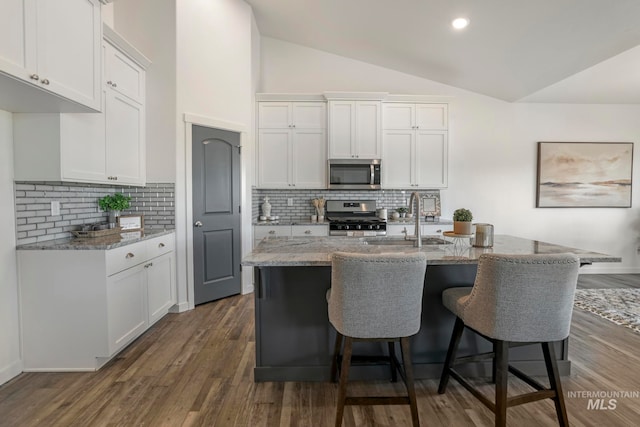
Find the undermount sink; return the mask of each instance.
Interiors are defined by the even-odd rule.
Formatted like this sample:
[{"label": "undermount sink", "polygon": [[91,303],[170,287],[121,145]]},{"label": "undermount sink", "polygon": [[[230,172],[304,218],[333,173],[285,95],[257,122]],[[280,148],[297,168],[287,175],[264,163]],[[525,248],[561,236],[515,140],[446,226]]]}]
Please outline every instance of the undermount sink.
[{"label": "undermount sink", "polygon": [[[409,246],[413,246],[416,242],[413,240],[409,240],[393,238],[383,238],[378,237],[374,238],[365,238],[363,243],[370,245],[390,245]],[[423,245],[437,245],[448,244],[452,243],[437,237],[425,237],[421,239]]]}]

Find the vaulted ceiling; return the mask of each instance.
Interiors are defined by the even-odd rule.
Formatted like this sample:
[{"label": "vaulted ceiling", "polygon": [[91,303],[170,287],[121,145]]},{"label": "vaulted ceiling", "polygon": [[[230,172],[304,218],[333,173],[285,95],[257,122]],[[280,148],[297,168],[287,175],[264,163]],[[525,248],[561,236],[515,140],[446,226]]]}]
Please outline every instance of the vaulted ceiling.
[{"label": "vaulted ceiling", "polygon": [[[260,34],[381,66],[508,101],[606,103],[640,103],[640,0],[245,0],[252,6]],[[467,17],[471,24],[462,31],[452,29],[450,21],[459,16]]]}]

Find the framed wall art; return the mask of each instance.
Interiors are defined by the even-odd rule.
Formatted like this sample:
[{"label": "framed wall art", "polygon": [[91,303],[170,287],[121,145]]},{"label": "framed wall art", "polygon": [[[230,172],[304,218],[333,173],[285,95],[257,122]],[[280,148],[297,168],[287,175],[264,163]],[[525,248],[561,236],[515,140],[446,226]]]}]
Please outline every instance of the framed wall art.
[{"label": "framed wall art", "polygon": [[118,217],[118,225],[121,227],[122,231],[126,231],[143,230],[144,228],[144,215],[122,215]]},{"label": "framed wall art", "polygon": [[538,142],[537,188],[536,207],[631,207],[633,150],[633,143],[623,142]]}]

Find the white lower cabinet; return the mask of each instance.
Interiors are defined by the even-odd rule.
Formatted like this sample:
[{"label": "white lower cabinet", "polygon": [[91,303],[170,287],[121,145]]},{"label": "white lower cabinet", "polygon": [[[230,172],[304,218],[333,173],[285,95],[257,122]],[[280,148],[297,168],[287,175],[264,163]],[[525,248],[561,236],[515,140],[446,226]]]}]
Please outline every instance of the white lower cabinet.
[{"label": "white lower cabinet", "polygon": [[174,233],[165,235],[109,250],[18,250],[22,330],[23,362],[25,371],[89,371],[98,369],[168,312],[170,307],[176,303],[175,276]]},{"label": "white lower cabinet", "polygon": [[[408,223],[396,224],[387,224],[387,236],[404,236],[407,232],[410,236],[415,234],[415,223],[407,222]],[[453,227],[450,224],[449,226],[438,224],[427,224],[421,223],[421,232],[422,236],[441,236],[443,232]]]}]

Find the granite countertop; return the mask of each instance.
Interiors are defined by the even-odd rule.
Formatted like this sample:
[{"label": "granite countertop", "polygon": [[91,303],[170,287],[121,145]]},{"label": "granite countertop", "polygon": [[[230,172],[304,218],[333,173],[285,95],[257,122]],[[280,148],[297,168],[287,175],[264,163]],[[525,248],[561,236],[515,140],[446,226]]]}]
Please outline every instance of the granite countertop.
[{"label": "granite countertop", "polygon": [[17,246],[15,250],[108,250],[165,235],[173,233],[176,230],[148,230],[144,231],[136,231],[126,232],[94,238],[72,238],[52,240],[41,242],[26,244]]},{"label": "granite countertop", "polygon": [[426,253],[429,265],[476,264],[479,256],[484,253],[514,254],[558,253],[571,252],[579,256],[582,263],[601,262],[620,262],[622,258],[544,242],[505,235],[495,235],[493,248],[478,248],[470,246],[468,239],[448,239],[448,244],[425,245],[420,249],[408,245],[398,244],[377,245],[376,241],[383,240],[394,243],[402,243],[403,237],[284,237],[266,238],[249,254],[242,261],[243,266],[330,266],[330,255],[337,251],[360,253],[409,253],[419,251]]},{"label": "granite countertop", "polygon": [[[287,217],[272,221],[262,221],[255,219],[253,220],[252,225],[258,226],[269,225],[329,225],[329,220],[319,221],[312,221],[307,217]],[[442,219],[439,218],[434,221],[427,221],[421,218],[421,225],[451,225],[454,223],[450,220]],[[415,224],[415,218],[407,219],[401,219],[396,220],[390,219],[387,222],[388,225],[392,225]]]},{"label": "granite countertop", "polygon": [[311,221],[309,217],[286,217],[273,221],[261,221],[254,218],[252,225],[258,226],[289,225],[323,225],[328,226],[330,222],[326,220],[322,221]]}]

